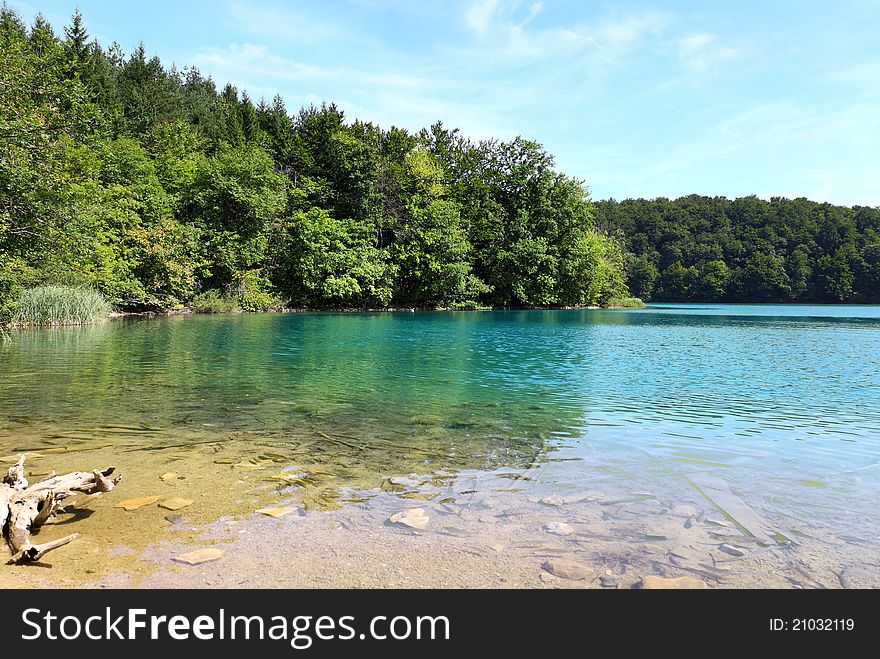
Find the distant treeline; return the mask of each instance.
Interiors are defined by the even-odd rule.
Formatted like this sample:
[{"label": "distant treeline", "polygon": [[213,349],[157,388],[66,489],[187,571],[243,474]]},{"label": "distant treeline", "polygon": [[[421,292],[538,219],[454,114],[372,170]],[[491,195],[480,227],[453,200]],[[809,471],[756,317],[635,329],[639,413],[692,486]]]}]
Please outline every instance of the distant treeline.
[{"label": "distant treeline", "polygon": [[775,198],[767,202],[752,196],[733,200],[693,195],[676,199],[605,201],[596,203],[599,226],[625,239],[627,252],[627,283],[633,294],[646,300],[677,301],[785,302],[880,302],[880,208],[836,206],[802,199]]},{"label": "distant treeline", "polygon": [[124,308],[172,307],[184,304],[206,309],[263,309],[280,304],[314,307],[381,307],[396,305],[457,307],[591,305],[626,296],[622,242],[596,229],[594,212],[582,182],[555,171],[552,157],[533,141],[472,141],[438,123],[417,133],[347,120],[334,104],[288,112],[282,99],[255,100],[229,84],[221,89],[195,69],[167,69],[142,46],[125,55],[116,43],[105,49],[89,38],[78,11],[60,35],[40,16],[29,27],[5,4],[0,20],[0,314],[11,315],[26,289],[47,284],[95,286],[111,303]]}]

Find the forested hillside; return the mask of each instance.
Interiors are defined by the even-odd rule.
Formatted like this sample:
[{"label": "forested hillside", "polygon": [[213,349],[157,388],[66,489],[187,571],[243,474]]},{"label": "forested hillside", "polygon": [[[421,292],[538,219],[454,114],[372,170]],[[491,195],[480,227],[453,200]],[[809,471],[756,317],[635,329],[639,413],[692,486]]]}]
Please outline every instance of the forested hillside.
[{"label": "forested hillside", "polygon": [[624,294],[622,242],[599,231],[583,183],[554,170],[553,158],[532,140],[474,142],[438,123],[415,134],[346,118],[334,104],[289,112],[281,98],[255,99],[229,85],[219,89],[196,69],[166,68],[142,46],[127,55],[115,43],[105,49],[89,37],[78,12],[60,35],[41,17],[28,27],[6,6],[0,20],[0,311],[9,314],[26,288],[43,284],[92,285],[119,308],[138,309],[191,305],[208,311],[236,307],[257,310],[280,304],[314,307],[379,307],[401,305],[454,307],[600,304]]},{"label": "forested hillside", "polygon": [[633,294],[646,300],[681,301],[787,302],[880,302],[880,209],[867,207],[850,208],[800,199],[775,198],[768,202],[751,196],[734,200],[693,195],[677,199],[603,201],[596,204],[600,226],[625,238],[627,249],[627,282]]}]

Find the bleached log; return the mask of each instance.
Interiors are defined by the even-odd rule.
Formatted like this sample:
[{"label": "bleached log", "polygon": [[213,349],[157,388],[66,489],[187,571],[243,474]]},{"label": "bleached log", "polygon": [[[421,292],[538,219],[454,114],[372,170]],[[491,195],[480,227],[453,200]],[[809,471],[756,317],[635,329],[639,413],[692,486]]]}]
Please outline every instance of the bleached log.
[{"label": "bleached log", "polygon": [[37,561],[49,551],[73,541],[78,535],[74,534],[45,543],[33,545],[31,536],[32,532],[38,529],[55,515],[64,500],[78,493],[90,494],[112,491],[122,477],[109,478],[115,472],[115,467],[89,472],[74,472],[59,476],[52,474],[45,480],[29,485],[24,475],[24,465],[25,455],[22,455],[0,484],[0,522],[6,530],[7,540],[14,554],[8,563],[25,563]]}]

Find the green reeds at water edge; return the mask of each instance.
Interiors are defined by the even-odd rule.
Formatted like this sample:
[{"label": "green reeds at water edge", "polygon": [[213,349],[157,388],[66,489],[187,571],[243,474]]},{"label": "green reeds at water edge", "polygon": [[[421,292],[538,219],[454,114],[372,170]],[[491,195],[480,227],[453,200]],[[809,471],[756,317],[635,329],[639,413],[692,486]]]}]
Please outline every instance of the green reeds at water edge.
[{"label": "green reeds at water edge", "polygon": [[644,308],[646,305],[642,299],[635,297],[614,297],[609,299],[605,306],[608,308]]},{"label": "green reeds at water edge", "polygon": [[19,299],[11,318],[11,324],[18,326],[49,326],[90,324],[107,319],[112,310],[111,306],[98,291],[85,287],[53,286],[42,286],[26,290]]}]

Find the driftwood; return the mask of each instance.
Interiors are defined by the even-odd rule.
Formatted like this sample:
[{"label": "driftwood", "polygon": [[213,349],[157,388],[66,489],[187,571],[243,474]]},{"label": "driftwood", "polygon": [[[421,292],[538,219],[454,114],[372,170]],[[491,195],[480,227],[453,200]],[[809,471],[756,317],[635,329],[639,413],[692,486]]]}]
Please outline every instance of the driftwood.
[{"label": "driftwood", "polygon": [[36,562],[48,552],[69,543],[79,536],[75,533],[59,539],[40,544],[33,544],[31,534],[52,518],[64,500],[78,493],[91,494],[113,490],[121,477],[109,478],[115,472],[115,467],[89,472],[73,472],[59,477],[53,473],[45,480],[29,485],[24,472],[25,457],[23,453],[16,464],[10,468],[0,484],[0,523],[14,554],[8,564]]}]

